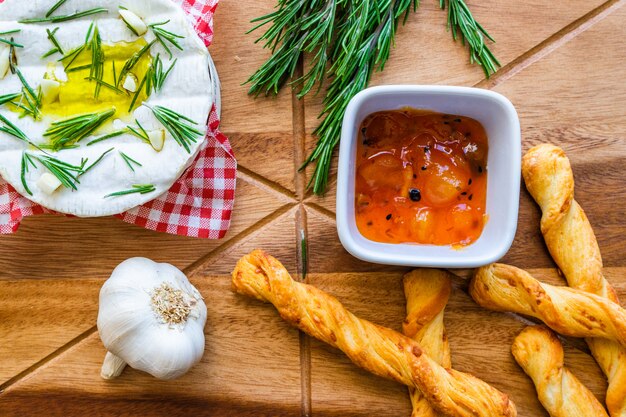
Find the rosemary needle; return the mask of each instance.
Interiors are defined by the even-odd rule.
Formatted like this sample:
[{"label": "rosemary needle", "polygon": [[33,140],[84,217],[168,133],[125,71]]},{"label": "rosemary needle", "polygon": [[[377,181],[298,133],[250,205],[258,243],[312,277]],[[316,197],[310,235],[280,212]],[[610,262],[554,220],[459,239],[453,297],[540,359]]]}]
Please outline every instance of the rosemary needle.
[{"label": "rosemary needle", "polygon": [[[89,171],[98,164],[100,163],[105,156],[114,150],[114,148],[110,148],[102,154],[101,155],[96,161],[83,170],[84,171],[77,176],[78,177],[79,177],[83,175]],[[83,162],[85,163],[88,161],[86,160]]]},{"label": "rosemary needle", "polygon": [[140,194],[146,194],[152,192],[156,190],[155,186],[151,184],[139,184],[137,185],[133,185],[131,189],[112,193],[103,197],[106,198],[120,196],[139,193]]},{"label": "rosemary needle", "polygon": [[27,153],[23,151],[21,162],[21,181],[24,188],[27,193],[32,196],[33,194],[27,184],[25,176],[29,171],[29,163],[33,168],[37,168],[31,156]]},{"label": "rosemary needle", "polygon": [[2,105],[11,102],[16,99],[21,97],[21,93],[15,93],[13,94],[9,94],[0,96],[0,105]]},{"label": "rosemary needle", "polygon": [[86,146],[90,146],[96,143],[115,137],[119,136],[125,133],[127,131],[123,130],[118,130],[102,136],[98,137],[92,141],[88,142]]},{"label": "rosemary needle", "polygon": [[120,150],[119,153],[122,158],[129,168],[134,172],[135,170],[133,166],[133,164],[138,167],[142,167],[143,165]]},{"label": "rosemary needle", "polygon": [[52,6],[51,9],[49,9],[45,16],[45,17],[49,17],[60,7],[68,0],[60,0]]},{"label": "rosemary needle", "polygon": [[57,39],[55,35],[56,33],[59,29],[59,27],[56,27],[55,29],[51,31],[47,28],[46,30],[48,37],[48,38],[58,51],[59,53],[64,54],[64,52]]},{"label": "rosemary needle", "polygon": [[150,143],[149,135],[143,127],[138,120],[135,119],[135,123],[137,124],[138,128],[138,129],[132,126],[127,126],[128,131],[132,134],[143,140],[144,142],[149,143]]},{"label": "rosemary needle", "polygon": [[179,35],[166,30],[161,27],[165,25],[171,21],[169,20],[162,22],[152,24],[148,26],[152,29],[156,39],[168,53],[171,59],[172,58],[172,54],[170,49],[167,44],[168,43],[180,50],[183,50],[182,46],[178,43],[178,39],[184,39],[184,36]]},{"label": "rosemary needle", "polygon": [[26,24],[39,23],[48,23],[46,22],[54,23],[63,22],[80,18],[96,14],[104,13],[108,13],[108,9],[104,8],[94,8],[81,12],[77,12],[69,15],[51,16],[46,17],[42,18],[36,18],[19,20],[18,23]]},{"label": "rosemary needle", "polygon": [[[16,43],[12,37],[10,40],[4,39],[0,37],[0,43],[3,43],[8,45],[12,47],[16,47],[23,48],[23,45]],[[14,30],[7,31],[3,32],[0,32],[0,36],[15,34],[21,32],[21,30],[20,29],[16,29]]]}]

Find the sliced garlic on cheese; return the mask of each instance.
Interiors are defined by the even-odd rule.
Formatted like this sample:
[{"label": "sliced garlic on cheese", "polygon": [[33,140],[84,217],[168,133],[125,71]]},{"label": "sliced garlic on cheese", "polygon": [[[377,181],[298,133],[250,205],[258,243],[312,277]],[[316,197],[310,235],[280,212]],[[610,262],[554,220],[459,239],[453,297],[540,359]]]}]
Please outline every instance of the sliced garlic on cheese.
[{"label": "sliced garlic on cheese", "polygon": [[123,84],[123,88],[128,91],[133,93],[137,91],[137,87],[138,81],[137,77],[133,74],[129,73],[126,77]]},{"label": "sliced garlic on cheese", "polygon": [[4,79],[6,75],[8,72],[10,65],[10,48],[6,47],[0,47],[0,79]]},{"label": "sliced garlic on cheese", "polygon": [[39,178],[36,184],[43,192],[51,196],[62,184],[58,178],[51,174],[46,172]]},{"label": "sliced garlic on cheese", "polygon": [[57,81],[49,79],[43,79],[40,84],[43,97],[42,100],[44,104],[48,104],[52,103],[58,99],[60,90],[60,86],[61,84]]},{"label": "sliced garlic on cheese", "polygon": [[120,9],[119,12],[121,17],[124,21],[135,34],[135,35],[140,36],[144,35],[147,31],[147,26],[143,20],[138,16],[134,13],[126,9]]},{"label": "sliced garlic on cheese", "polygon": [[162,130],[153,131],[149,132],[148,135],[150,142],[150,143],[154,150],[158,151],[159,152],[163,149],[165,138],[165,131],[161,129]]}]

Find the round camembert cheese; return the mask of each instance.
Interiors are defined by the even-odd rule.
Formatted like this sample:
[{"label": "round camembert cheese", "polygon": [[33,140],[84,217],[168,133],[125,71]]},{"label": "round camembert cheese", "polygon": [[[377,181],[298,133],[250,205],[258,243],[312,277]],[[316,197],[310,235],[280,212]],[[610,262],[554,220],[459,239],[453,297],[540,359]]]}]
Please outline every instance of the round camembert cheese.
[{"label": "round camembert cheese", "polygon": [[0,4],[0,175],[20,193],[35,202],[55,211],[80,216],[102,216],[120,213],[151,200],[168,190],[195,158],[205,140],[207,119],[213,103],[208,51],[179,6],[168,0],[67,0],[54,10],[57,0],[42,1],[6,0]]}]

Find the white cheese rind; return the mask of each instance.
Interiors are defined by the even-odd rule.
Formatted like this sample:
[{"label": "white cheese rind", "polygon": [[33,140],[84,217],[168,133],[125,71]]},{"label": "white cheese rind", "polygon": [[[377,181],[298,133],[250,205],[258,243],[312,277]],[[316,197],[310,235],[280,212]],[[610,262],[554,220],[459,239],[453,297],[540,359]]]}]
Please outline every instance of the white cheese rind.
[{"label": "white cheese rind", "polygon": [[[39,58],[51,48],[44,29],[60,28],[56,35],[63,48],[70,49],[82,41],[91,21],[96,19],[104,43],[124,41],[129,42],[137,39],[120,18],[118,10],[120,5],[141,16],[147,24],[171,20],[165,27],[170,31],[186,36],[180,41],[184,51],[172,47],[173,59],[179,59],[160,93],[154,94],[147,100],[147,104],[164,106],[180,113],[197,122],[199,131],[206,132],[206,123],[214,98],[208,66],[208,52],[181,9],[169,0],[129,0],[115,1],[93,0],[71,0],[58,9],[57,14],[71,13],[78,7],[83,10],[95,7],[106,7],[110,13],[57,24],[33,24],[27,25],[16,23],[19,19],[43,16],[56,0],[25,2],[21,0],[5,0],[0,6],[0,31],[22,29],[15,39],[24,45],[24,50],[18,50],[19,66],[27,80],[36,88],[44,77],[47,63]],[[92,163],[109,148],[115,148],[97,166],[81,177],[77,192],[62,187],[50,195],[35,185],[46,170],[39,163],[24,176],[33,196],[28,195],[21,182],[21,157],[27,145],[0,131],[0,175],[23,195],[49,209],[82,217],[104,216],[120,213],[151,200],[168,190],[195,158],[206,138],[201,137],[192,145],[190,154],[167,132],[162,151],[158,152],[150,145],[129,134],[125,134],[90,146],[85,146],[92,138],[83,139],[78,148],[64,150],[54,155],[61,160],[77,165],[86,157]],[[0,113],[23,130],[35,143],[44,144],[43,133],[54,119],[46,117],[40,122],[35,122],[30,118],[19,118],[16,113],[0,105]],[[131,120],[137,119],[147,131],[156,131],[164,128],[143,105],[135,110]],[[153,184],[157,190],[148,194],[133,194],[117,197],[103,198],[108,194],[132,188],[133,184]],[[20,92],[21,85],[17,77],[10,74],[0,82],[0,92]],[[117,151],[121,151],[143,165],[131,171]],[[168,66],[168,55],[160,45],[154,45],[152,55],[160,54]],[[110,124],[106,130],[97,132],[97,136],[117,129]],[[155,38],[149,30],[145,37],[148,42]],[[31,148],[27,151],[36,154],[41,152]],[[53,56],[50,61],[58,59]]]}]

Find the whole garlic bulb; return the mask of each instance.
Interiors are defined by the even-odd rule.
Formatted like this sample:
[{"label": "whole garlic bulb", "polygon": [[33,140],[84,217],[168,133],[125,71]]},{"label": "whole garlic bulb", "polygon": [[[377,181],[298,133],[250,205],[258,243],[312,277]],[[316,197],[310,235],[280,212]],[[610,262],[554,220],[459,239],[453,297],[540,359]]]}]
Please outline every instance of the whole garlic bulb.
[{"label": "whole garlic bulb", "polygon": [[203,329],[206,321],[207,311],[201,295],[178,268],[166,263],[157,263],[149,259],[136,257],[126,260],[116,267],[100,291],[97,326],[101,340],[108,351],[101,370],[101,376],[107,380],[119,376],[126,364],[136,369],[144,371],[160,379],[174,379],[184,374],[202,358],[205,342]]}]

